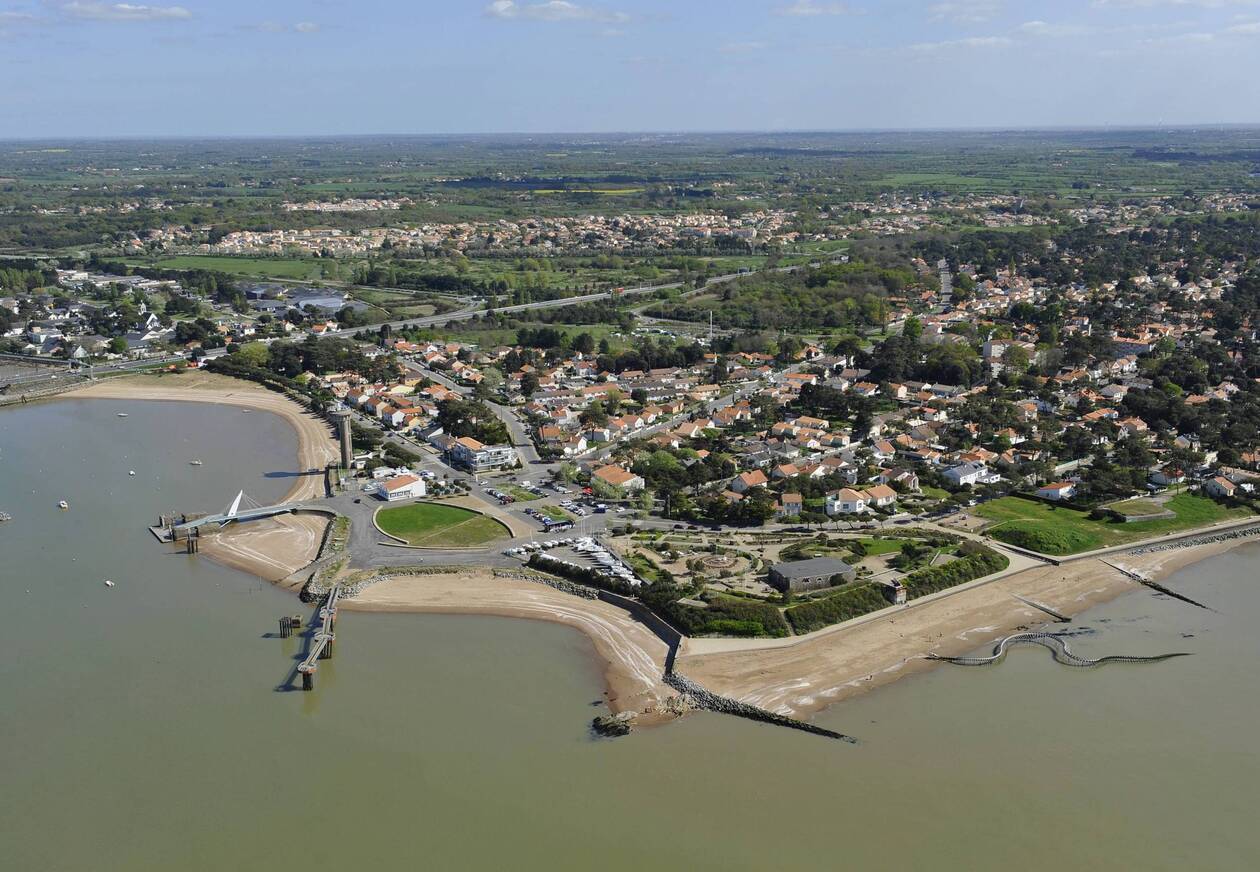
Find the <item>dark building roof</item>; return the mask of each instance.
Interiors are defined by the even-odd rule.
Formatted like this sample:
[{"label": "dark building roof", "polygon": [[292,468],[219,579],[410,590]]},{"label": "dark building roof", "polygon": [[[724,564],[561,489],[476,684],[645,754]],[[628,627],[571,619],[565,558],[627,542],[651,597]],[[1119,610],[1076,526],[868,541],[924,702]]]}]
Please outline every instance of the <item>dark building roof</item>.
[{"label": "dark building roof", "polygon": [[799,561],[775,564],[771,570],[774,574],[786,579],[797,579],[830,576],[852,572],[852,568],[842,560],[828,557],[818,557]]}]

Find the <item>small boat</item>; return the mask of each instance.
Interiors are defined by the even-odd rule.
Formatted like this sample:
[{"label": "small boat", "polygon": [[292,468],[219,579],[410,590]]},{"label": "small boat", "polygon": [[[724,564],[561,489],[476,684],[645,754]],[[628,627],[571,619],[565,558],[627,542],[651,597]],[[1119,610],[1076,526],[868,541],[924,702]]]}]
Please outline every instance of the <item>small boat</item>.
[{"label": "small boat", "polygon": [[128,413],[122,412],[118,412],[116,417],[124,418],[128,417]]},{"label": "small boat", "polygon": [[62,500],[58,502],[58,508],[65,510],[69,508],[67,501]]},{"label": "small boat", "polygon": [[106,587],[114,587],[115,583],[111,580],[107,579],[103,582]]},{"label": "small boat", "polygon": [[203,462],[199,459],[194,459],[190,461],[190,465],[195,466],[202,466]]},{"label": "small boat", "polygon": [[135,470],[129,470],[129,476],[135,476],[136,474]]},{"label": "small boat", "polygon": [[0,522],[4,522],[12,520],[12,515],[6,512],[0,512]]}]

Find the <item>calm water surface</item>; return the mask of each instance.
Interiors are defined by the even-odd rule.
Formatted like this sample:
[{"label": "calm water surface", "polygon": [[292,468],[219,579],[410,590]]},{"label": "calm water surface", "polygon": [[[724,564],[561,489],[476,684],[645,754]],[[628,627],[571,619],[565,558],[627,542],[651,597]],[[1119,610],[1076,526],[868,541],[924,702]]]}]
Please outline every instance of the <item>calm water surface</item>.
[{"label": "calm water surface", "polygon": [[262,501],[284,494],[295,462],[289,426],[274,416],[195,404],[63,401],[0,411],[0,507],[16,517],[0,527],[0,576],[4,631],[0,664],[0,840],[7,868],[18,870],[173,870],[267,869],[322,860],[359,869],[1120,869],[1255,869],[1260,855],[1260,759],[1254,743],[1260,721],[1258,548],[1241,549],[1176,576],[1170,583],[1219,608],[1214,614],[1140,592],[1095,610],[1077,624],[1094,630],[1073,643],[1086,656],[1187,650],[1196,655],[1154,666],[1075,670],[1055,665],[1042,649],[1018,649],[997,669],[943,668],[825,712],[818,720],[864,740],[856,747],[710,714],[618,741],[593,741],[586,731],[602,686],[586,640],[566,627],[491,618],[346,614],[341,621],[336,660],[322,664],[316,693],[278,692],[299,652],[298,641],[271,638],[278,616],[298,610],[297,600],[241,573],[161,549],[144,528],[160,511],[222,508],[241,487]]}]

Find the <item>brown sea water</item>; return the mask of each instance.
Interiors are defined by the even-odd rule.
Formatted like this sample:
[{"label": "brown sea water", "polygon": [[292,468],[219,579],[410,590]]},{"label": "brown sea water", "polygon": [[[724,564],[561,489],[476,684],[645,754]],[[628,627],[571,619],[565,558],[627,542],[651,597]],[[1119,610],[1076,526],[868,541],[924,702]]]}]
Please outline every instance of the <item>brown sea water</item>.
[{"label": "brown sea water", "polygon": [[547,624],[492,618],[344,613],[335,660],[321,664],[316,692],[281,692],[302,642],[272,638],[279,616],[299,610],[296,599],[246,575],[160,548],[144,528],[160,511],[222,509],[241,486],[263,502],[285,493],[295,461],[289,426],[273,416],[208,405],[96,401],[59,402],[0,411],[0,508],[16,517],[0,527],[0,580],[4,631],[0,664],[0,840],[6,869],[222,870],[325,862],[355,869],[1157,869],[1252,869],[1260,856],[1254,810],[1260,797],[1260,708],[1259,547],[1243,548],[1183,571],[1166,583],[1217,608],[1211,613],[1142,591],[1078,618],[1072,648],[1085,656],[1189,651],[1195,655],[1155,665],[1078,670],[1056,665],[1042,648],[1017,649],[996,668],[943,667],[825,711],[816,720],[861,739],[857,747],[707,713],[620,740],[593,740],[587,731],[603,686],[588,642],[573,630]]}]

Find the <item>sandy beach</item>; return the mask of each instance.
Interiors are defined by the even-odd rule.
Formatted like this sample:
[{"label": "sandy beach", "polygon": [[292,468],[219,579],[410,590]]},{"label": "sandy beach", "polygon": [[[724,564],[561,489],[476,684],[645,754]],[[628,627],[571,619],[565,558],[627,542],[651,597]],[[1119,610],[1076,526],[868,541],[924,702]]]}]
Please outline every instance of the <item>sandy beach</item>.
[{"label": "sandy beach", "polygon": [[665,700],[677,694],[661,681],[667,650],[665,644],[646,627],[623,610],[600,601],[583,599],[535,582],[495,576],[489,569],[471,569],[465,573],[396,576],[372,585],[352,599],[342,601],[346,610],[479,614],[549,621],[578,629],[590,639],[604,667],[607,703],[614,713],[628,711],[649,712],[639,723],[650,722]]},{"label": "sandy beach", "polygon": [[200,541],[200,554],[268,581],[279,582],[311,563],[318,555],[319,547],[330,518],[319,514],[306,513],[289,515],[232,525],[219,531],[205,534]]}]

